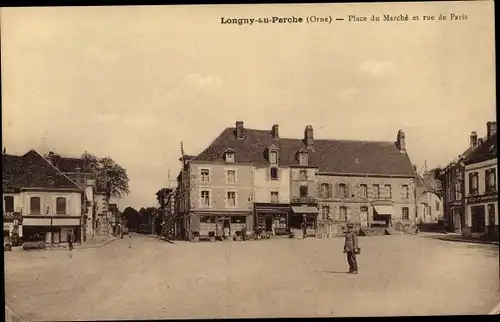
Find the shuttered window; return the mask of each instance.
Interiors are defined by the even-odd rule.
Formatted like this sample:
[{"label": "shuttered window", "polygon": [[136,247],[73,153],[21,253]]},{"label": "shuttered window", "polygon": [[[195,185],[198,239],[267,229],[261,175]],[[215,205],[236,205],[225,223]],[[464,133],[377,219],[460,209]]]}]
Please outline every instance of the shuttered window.
[{"label": "shuttered window", "polygon": [[380,199],[380,188],[378,184],[374,184],[373,187],[373,194],[374,194],[373,198],[376,199]]},{"label": "shuttered window", "polygon": [[347,221],[347,207],[343,206],[340,207],[340,212],[339,221]]},{"label": "shuttered window", "polygon": [[384,186],[385,190],[385,198],[388,199],[392,199],[392,188],[390,184],[387,184]]},{"label": "shuttered window", "polygon": [[360,198],[364,199],[368,198],[368,188],[366,184],[361,184],[360,187]]},{"label": "shuttered window", "polygon": [[486,192],[492,192],[497,190],[496,183],[496,169],[492,168],[493,169],[487,169],[485,172],[485,180]]},{"label": "shuttered window", "polygon": [[31,197],[30,200],[30,214],[34,215],[37,214],[37,215],[41,213],[41,201],[40,197]]},{"label": "shuttered window", "polygon": [[56,200],[56,214],[61,215],[67,214],[66,213],[66,198],[60,197],[59,196]]},{"label": "shuttered window", "polygon": [[407,185],[402,185],[403,194],[403,198],[405,199],[409,199],[409,186]]},{"label": "shuttered window", "polygon": [[472,172],[474,173],[469,173],[469,193],[472,195],[474,195],[478,193],[478,173],[476,172]]}]

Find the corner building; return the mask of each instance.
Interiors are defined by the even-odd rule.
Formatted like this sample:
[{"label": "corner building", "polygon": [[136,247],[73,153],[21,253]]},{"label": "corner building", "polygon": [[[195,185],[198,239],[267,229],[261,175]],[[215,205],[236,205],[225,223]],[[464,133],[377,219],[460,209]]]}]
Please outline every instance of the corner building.
[{"label": "corner building", "polygon": [[205,150],[195,157],[183,156],[183,169],[178,177],[180,190],[178,201],[181,219],[181,235],[188,239],[195,234],[217,236],[222,227],[229,226],[232,232],[240,230],[241,223],[246,223],[248,231],[270,231],[273,223],[277,234],[285,234],[294,229],[299,229],[304,218],[308,225],[307,235],[335,234],[335,230],[349,222],[363,226],[379,225],[388,226],[398,223],[412,223],[415,219],[415,174],[405,148],[405,135],[400,129],[396,142],[380,142],[314,139],[314,131],[311,125],[306,126],[303,138],[280,138],[278,124],[268,130],[246,129],[240,120],[235,127],[225,129]]}]

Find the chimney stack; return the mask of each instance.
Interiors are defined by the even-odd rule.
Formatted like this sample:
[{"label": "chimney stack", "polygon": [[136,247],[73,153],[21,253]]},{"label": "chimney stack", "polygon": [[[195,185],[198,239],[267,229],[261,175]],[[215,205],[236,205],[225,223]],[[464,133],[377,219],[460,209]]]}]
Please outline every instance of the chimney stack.
[{"label": "chimney stack", "polygon": [[58,162],[60,159],[60,155],[57,154],[51,151],[48,152],[47,158],[52,165],[56,167],[58,166]]},{"label": "chimney stack", "polygon": [[401,153],[406,153],[405,138],[405,133],[400,129],[397,134],[397,139],[396,144],[398,148]]},{"label": "chimney stack", "polygon": [[472,131],[470,135],[470,147],[473,147],[477,146],[478,140],[478,136],[476,131]]},{"label": "chimney stack", "polygon": [[305,143],[308,149],[312,149],[314,145],[313,131],[313,127],[311,125],[307,125],[305,129],[304,138]]},{"label": "chimney stack", "polygon": [[489,139],[495,135],[496,135],[497,125],[497,123],[495,122],[487,122],[487,139]]},{"label": "chimney stack", "polygon": [[82,186],[81,169],[82,168],[78,167],[75,169],[76,175],[76,179],[75,179],[78,186]]},{"label": "chimney stack", "polygon": [[244,125],[243,121],[237,121],[236,124],[236,138],[239,139],[243,139],[243,133]]},{"label": "chimney stack", "polygon": [[274,139],[279,139],[279,126],[276,124],[272,126],[272,135]]}]

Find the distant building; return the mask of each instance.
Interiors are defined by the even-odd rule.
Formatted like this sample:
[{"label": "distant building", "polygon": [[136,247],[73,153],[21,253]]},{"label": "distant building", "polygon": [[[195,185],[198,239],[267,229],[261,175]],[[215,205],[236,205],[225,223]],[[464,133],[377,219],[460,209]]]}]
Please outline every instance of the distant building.
[{"label": "distant building", "polygon": [[498,227],[499,223],[498,214],[498,194],[497,145],[496,122],[489,122],[487,126],[487,135],[486,140],[478,145],[477,149],[473,152],[463,161],[465,168],[465,217],[464,234],[468,235],[473,234],[482,235],[486,234],[491,236],[498,240],[499,232]]},{"label": "distant building", "polygon": [[270,130],[245,129],[242,122],[236,122],[236,127],[225,129],[206,149],[196,156],[183,158],[183,168],[178,177],[179,185],[179,210],[182,217],[181,231],[185,238],[200,235],[219,235],[225,226],[233,233],[239,232],[245,223],[248,231],[264,230],[269,231],[273,222],[276,228],[282,228],[285,232],[299,228],[304,219],[311,235],[331,233],[333,229],[340,230],[349,222],[362,226],[380,225],[389,226],[398,223],[408,225],[415,222],[415,177],[411,162],[406,152],[405,135],[403,131],[399,131],[395,142],[358,141],[314,139],[312,126],[306,126],[303,139],[280,138],[277,124]]},{"label": "distant building", "polygon": [[436,223],[443,220],[443,201],[438,191],[439,187],[434,177],[433,173],[426,171],[422,176],[417,173],[416,183],[417,181],[416,190],[416,209],[417,223]]}]

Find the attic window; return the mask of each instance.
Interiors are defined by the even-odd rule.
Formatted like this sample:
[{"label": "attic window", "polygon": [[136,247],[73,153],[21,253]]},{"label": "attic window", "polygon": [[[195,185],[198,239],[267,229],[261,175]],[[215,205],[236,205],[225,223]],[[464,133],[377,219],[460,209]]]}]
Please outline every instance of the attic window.
[{"label": "attic window", "polygon": [[228,163],[234,163],[235,161],[235,151],[233,149],[229,148],[224,152],[225,157],[225,161]]},{"label": "attic window", "polygon": [[277,151],[271,151],[269,155],[269,162],[272,164],[277,164],[278,162],[278,155]]},{"label": "attic window", "polygon": [[308,154],[306,150],[302,149],[299,152],[299,164],[303,166],[308,165]]}]

